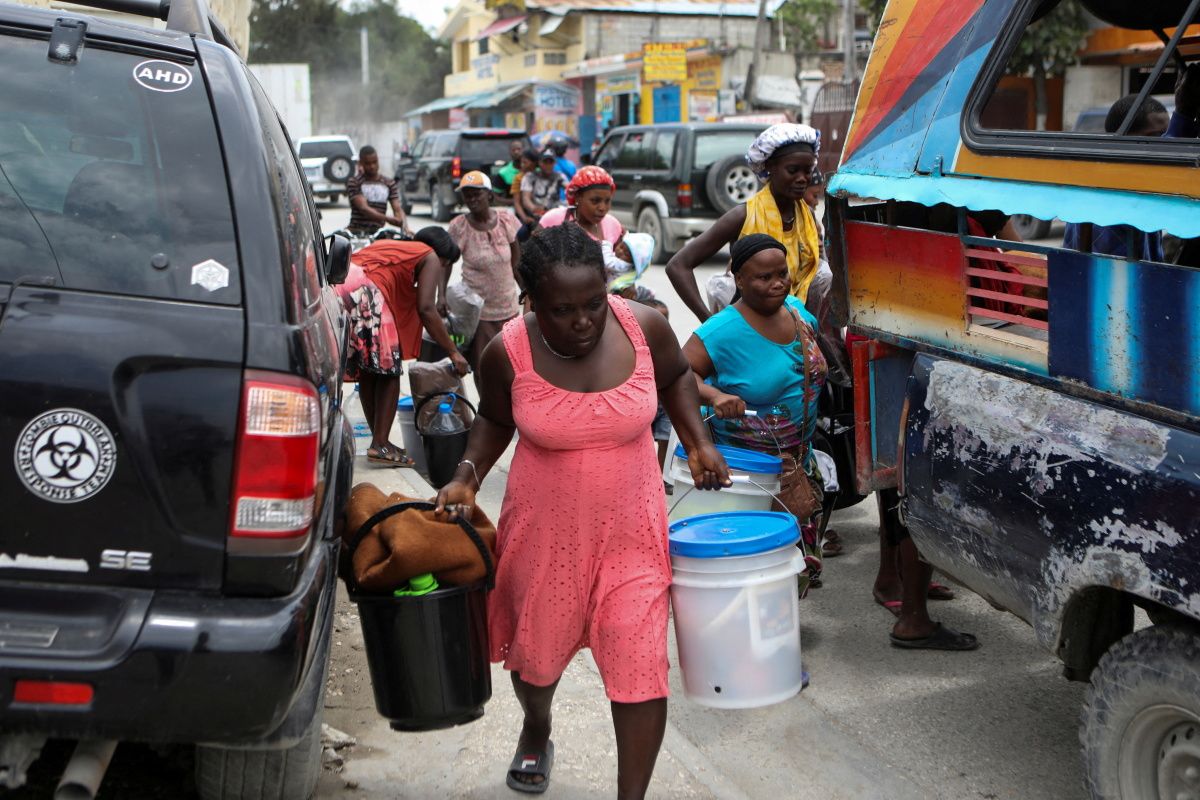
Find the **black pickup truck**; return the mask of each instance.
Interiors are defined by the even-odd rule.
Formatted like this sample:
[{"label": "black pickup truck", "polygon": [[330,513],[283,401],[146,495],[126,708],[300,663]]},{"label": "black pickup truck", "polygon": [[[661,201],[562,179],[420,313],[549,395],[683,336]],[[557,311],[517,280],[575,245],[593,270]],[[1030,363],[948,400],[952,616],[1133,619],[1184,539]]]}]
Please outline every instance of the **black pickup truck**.
[{"label": "black pickup truck", "polygon": [[402,188],[407,214],[410,210],[412,200],[429,201],[432,219],[441,222],[449,221],[460,201],[456,191],[461,177],[470,171],[479,170],[490,176],[495,169],[510,161],[512,142],[519,142],[524,149],[530,146],[524,130],[497,128],[470,128],[461,130],[434,130],[423,133],[411,151],[402,156],[396,168],[395,178]]},{"label": "black pickup truck", "polygon": [[322,239],[311,195],[278,114],[200,0],[97,0],[89,5],[144,13],[167,21],[162,31],[80,14],[0,3],[0,451],[0,739],[0,788],[19,786],[47,738],[79,740],[100,754],[120,740],[196,744],[197,787],[202,798],[308,797],[320,770],[319,733],[333,611],[337,544],[332,528],[349,488],[354,446],[340,406],[345,321],[332,285],[345,277],[349,243]]}]

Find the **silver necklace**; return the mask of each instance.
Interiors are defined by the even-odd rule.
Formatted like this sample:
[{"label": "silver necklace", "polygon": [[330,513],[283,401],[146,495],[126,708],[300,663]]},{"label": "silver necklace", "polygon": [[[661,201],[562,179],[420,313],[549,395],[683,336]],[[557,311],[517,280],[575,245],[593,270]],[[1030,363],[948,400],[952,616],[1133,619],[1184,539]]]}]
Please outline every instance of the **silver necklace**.
[{"label": "silver necklace", "polygon": [[574,355],[564,355],[555,350],[549,343],[541,331],[539,325],[539,335],[544,345],[551,354],[563,360],[570,360],[578,358],[580,356]]}]

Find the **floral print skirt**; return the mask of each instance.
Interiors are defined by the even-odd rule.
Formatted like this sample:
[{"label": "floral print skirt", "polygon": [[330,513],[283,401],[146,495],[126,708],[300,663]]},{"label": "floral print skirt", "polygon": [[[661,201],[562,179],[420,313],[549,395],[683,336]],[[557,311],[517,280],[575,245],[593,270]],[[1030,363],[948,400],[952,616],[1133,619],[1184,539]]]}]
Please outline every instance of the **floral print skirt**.
[{"label": "floral print skirt", "polygon": [[350,330],[349,350],[344,378],[349,381],[357,381],[362,372],[386,375],[401,375],[403,356],[393,316],[380,290],[358,269],[352,266],[348,279],[338,290],[348,311]]}]

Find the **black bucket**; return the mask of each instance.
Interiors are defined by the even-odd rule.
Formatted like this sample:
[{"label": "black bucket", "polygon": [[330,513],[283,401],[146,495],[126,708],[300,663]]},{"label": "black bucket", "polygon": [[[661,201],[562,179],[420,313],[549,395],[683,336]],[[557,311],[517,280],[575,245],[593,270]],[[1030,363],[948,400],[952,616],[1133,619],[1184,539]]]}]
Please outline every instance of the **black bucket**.
[{"label": "black bucket", "polygon": [[424,430],[421,424],[421,408],[435,398],[450,397],[465,404],[471,411],[473,416],[477,413],[474,406],[462,396],[454,393],[445,392],[428,395],[417,404],[414,411],[417,429],[421,436],[430,485],[436,489],[440,489],[452,480],[454,474],[466,451],[471,425],[465,422],[466,430],[453,434],[431,434]]},{"label": "black bucket", "polygon": [[[361,593],[349,578],[350,597],[358,607],[377,711],[398,731],[430,731],[465,724],[481,717],[492,692],[487,629],[486,594],[494,585],[495,567],[482,539],[466,520],[459,518],[458,523],[479,550],[487,571],[485,579],[466,586],[445,586],[419,597]],[[408,509],[433,510],[433,503],[415,502],[393,505],[373,515],[356,533],[348,548],[350,555],[370,530],[388,517]]]}]

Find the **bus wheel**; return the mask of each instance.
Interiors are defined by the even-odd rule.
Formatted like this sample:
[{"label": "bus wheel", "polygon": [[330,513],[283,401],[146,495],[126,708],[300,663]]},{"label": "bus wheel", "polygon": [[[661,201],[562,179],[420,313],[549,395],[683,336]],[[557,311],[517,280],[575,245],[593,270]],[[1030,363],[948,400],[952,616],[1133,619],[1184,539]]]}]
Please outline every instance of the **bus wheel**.
[{"label": "bus wheel", "polygon": [[1093,800],[1175,800],[1179,798],[1200,798],[1200,636],[1192,625],[1160,625],[1136,631],[1120,640],[1104,656],[1093,673],[1080,728],[1087,787]]}]

